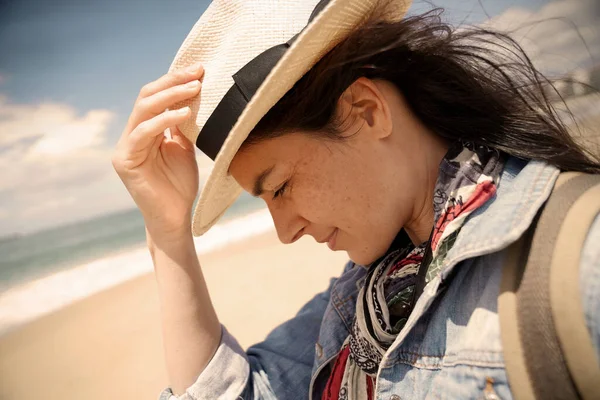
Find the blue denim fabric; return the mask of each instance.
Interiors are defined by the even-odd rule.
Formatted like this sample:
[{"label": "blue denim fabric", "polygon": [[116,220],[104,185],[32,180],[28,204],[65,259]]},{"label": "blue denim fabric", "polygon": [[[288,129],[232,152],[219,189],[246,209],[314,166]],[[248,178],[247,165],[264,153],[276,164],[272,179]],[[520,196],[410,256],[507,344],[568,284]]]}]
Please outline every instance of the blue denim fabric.
[{"label": "blue denim fabric", "polygon": [[[379,400],[440,398],[455,399],[512,399],[504,367],[497,304],[505,248],[518,239],[529,226],[541,205],[547,200],[559,170],[543,163],[510,158],[503,171],[495,198],[469,216],[446,259],[439,275],[429,282],[405,326],[383,358],[378,373],[375,398]],[[273,330],[265,340],[244,351],[224,327],[221,345],[207,367],[185,394],[175,398],[168,388],[161,394],[161,400],[232,399],[319,399],[328,376],[331,363],[349,332],[354,314],[357,295],[367,269],[349,262],[339,278],[332,280],[328,289],[315,297],[292,319]],[[580,280],[586,321],[600,360],[600,218],[597,218],[588,235],[581,258]]]}]

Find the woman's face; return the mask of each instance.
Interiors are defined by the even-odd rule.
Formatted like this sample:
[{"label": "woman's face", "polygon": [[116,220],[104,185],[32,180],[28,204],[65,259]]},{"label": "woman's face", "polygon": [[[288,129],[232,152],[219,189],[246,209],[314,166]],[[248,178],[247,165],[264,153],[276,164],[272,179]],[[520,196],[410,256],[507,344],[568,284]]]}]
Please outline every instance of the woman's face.
[{"label": "woman's face", "polygon": [[[348,137],[341,140],[323,139],[314,134],[295,132],[242,148],[231,163],[230,173],[246,191],[264,200],[270,211],[280,239],[283,243],[292,243],[305,234],[311,235],[319,242],[326,243],[333,250],[344,250],[355,263],[366,265],[383,255],[401,228],[427,216],[429,207],[419,204],[431,199],[425,192],[434,190],[426,170],[426,158],[421,155],[428,145],[424,129],[412,115],[392,85],[361,78],[352,85],[361,85],[352,91],[352,100],[340,101],[340,111],[352,113],[352,123],[347,126]],[[435,162],[435,177],[440,159]],[[427,222],[430,230],[433,220]]]}]

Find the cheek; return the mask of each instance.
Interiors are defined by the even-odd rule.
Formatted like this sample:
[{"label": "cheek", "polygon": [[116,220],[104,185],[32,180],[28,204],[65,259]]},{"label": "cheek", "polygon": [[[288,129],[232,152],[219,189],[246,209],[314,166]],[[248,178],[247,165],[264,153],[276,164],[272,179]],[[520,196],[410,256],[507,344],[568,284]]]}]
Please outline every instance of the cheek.
[{"label": "cheek", "polygon": [[293,184],[291,194],[293,205],[301,215],[304,218],[313,223],[321,225],[327,225],[339,211],[339,200],[336,196],[335,190],[323,179],[303,179],[301,183]]},{"label": "cheek", "polygon": [[367,159],[359,154],[350,154],[340,151],[335,151],[317,156],[316,152],[297,168],[295,181],[292,185],[291,196],[293,206],[302,217],[315,224],[330,227],[334,226],[340,228],[356,248],[373,248],[379,238],[386,242],[388,237],[382,238],[380,233],[396,230],[389,224],[395,219],[398,205],[394,205],[394,197],[390,192],[393,188],[386,178],[379,173],[380,165],[376,160]]},{"label": "cheek", "polygon": [[368,193],[363,193],[356,179],[340,174],[334,178],[330,176],[308,179],[294,195],[294,201],[304,218],[316,224],[331,227],[337,227],[355,237],[361,232],[370,231],[369,225],[373,219],[373,213],[378,207],[371,204],[372,200]]}]

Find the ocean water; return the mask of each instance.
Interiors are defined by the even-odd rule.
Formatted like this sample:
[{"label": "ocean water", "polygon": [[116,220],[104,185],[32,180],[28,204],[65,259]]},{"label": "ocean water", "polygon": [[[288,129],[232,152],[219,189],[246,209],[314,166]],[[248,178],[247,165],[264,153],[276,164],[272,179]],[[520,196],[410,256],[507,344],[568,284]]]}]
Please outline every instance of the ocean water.
[{"label": "ocean water", "polygon": [[[0,239],[0,335],[19,325],[65,306],[77,300],[141,275],[152,271],[152,262],[145,243],[145,233],[143,220],[137,208],[86,221],[50,229],[19,237]],[[228,211],[219,223],[201,238],[196,238],[196,250],[201,254],[260,233],[273,229],[272,220],[262,201],[244,194]]]}]

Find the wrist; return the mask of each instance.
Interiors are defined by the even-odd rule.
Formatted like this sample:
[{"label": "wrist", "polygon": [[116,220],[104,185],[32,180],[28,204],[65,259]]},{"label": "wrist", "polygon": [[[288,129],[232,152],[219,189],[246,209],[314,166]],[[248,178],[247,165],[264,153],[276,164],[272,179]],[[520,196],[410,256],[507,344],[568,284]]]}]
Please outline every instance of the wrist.
[{"label": "wrist", "polygon": [[188,271],[186,277],[196,276],[200,270],[198,258],[196,251],[191,228],[180,231],[173,231],[166,233],[163,231],[157,234],[153,235],[151,230],[147,229],[147,243],[157,277],[159,282],[170,281],[172,278],[173,271],[182,269]]},{"label": "wrist", "polygon": [[152,252],[154,250],[158,247],[163,248],[168,248],[185,246],[189,246],[190,242],[193,247],[193,238],[191,224],[183,224],[179,226],[171,228],[158,227],[152,225],[146,224],[146,237],[148,246]]}]

